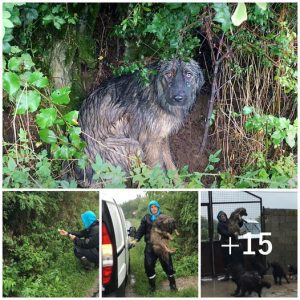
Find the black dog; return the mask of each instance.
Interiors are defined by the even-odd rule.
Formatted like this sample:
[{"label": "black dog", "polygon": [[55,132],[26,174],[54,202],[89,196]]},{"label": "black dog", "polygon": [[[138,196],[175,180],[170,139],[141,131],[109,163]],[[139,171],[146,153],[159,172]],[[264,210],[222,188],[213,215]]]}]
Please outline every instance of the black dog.
[{"label": "black dog", "polygon": [[250,261],[252,269],[258,273],[261,277],[262,279],[267,272],[270,267],[271,266],[266,267],[263,261],[263,257],[259,252],[257,249],[255,252],[255,255],[250,257]]},{"label": "black dog", "polygon": [[293,278],[297,279],[297,267],[294,266],[290,264],[288,266],[288,274],[290,279],[294,279]]},{"label": "black dog", "polygon": [[253,291],[257,293],[260,298],[263,287],[270,288],[271,284],[268,282],[264,281],[258,273],[254,271],[245,271],[244,267],[240,264],[235,264],[237,265],[231,265],[230,267],[230,271],[232,276],[232,280],[236,283],[237,287],[233,295],[234,296],[239,296],[244,297],[246,294],[247,291],[249,296]]},{"label": "black dog", "polygon": [[284,271],[281,265],[277,262],[273,262],[270,264],[273,270],[272,271],[273,276],[274,280],[275,285],[276,284],[278,283],[280,285],[282,284],[281,279],[282,281],[282,277],[283,279],[284,277],[288,284],[289,282],[285,272]]}]

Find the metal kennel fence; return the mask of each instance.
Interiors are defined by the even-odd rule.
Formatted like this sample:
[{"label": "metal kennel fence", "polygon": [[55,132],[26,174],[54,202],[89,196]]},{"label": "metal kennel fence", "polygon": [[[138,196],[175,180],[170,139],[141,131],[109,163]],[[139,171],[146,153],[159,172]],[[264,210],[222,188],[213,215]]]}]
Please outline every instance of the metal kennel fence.
[{"label": "metal kennel fence", "polygon": [[[219,235],[217,232],[217,223],[218,225],[217,215],[220,210],[224,211],[229,216],[237,207],[242,207],[246,208],[248,214],[247,219],[256,220],[260,225],[263,232],[264,227],[262,214],[263,210],[262,203],[262,198],[250,192],[238,191],[206,191],[201,193],[201,277],[210,276],[216,276],[224,273],[223,257],[221,251],[221,246],[219,240]],[[252,249],[255,250],[258,246],[258,239],[252,239]],[[246,240],[241,240],[242,244],[246,246]]]}]

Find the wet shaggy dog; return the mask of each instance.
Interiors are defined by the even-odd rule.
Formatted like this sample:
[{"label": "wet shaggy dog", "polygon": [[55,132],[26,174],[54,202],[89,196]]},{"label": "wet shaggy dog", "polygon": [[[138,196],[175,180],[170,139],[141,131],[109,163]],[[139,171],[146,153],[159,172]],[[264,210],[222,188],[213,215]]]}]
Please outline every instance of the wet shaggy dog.
[{"label": "wet shaggy dog", "polygon": [[247,212],[245,208],[238,208],[232,212],[230,216],[229,221],[228,230],[231,235],[237,234],[240,235],[240,227],[239,225],[242,220],[243,215],[244,216],[247,216]]},{"label": "wet shaggy dog", "polygon": [[172,234],[174,231],[177,235],[176,224],[174,218],[162,214],[154,221],[151,229],[150,236],[150,241],[152,245],[154,253],[160,257],[162,257],[167,263],[169,259],[169,255],[175,252],[177,250],[169,248],[169,244],[172,239]]},{"label": "wet shaggy dog", "polygon": [[232,276],[232,280],[236,283],[237,287],[233,295],[239,297],[237,296],[244,297],[247,292],[250,296],[252,292],[256,292],[260,298],[263,287],[270,288],[271,286],[272,285],[268,282],[263,280],[262,278],[257,272],[253,271],[245,271],[244,267],[240,264],[235,264],[230,266],[230,272]]},{"label": "wet shaggy dog", "polygon": [[151,73],[149,86],[145,84],[141,79],[138,73],[123,76],[111,79],[101,85],[83,102],[79,114],[79,122],[82,132],[82,137],[86,144],[85,152],[89,160],[88,166],[83,170],[76,169],[78,182],[83,186],[93,185],[93,171],[91,166],[98,154],[105,161],[115,166],[119,166],[128,174],[132,164],[133,157],[140,157],[148,166],[153,167],[158,164],[165,170],[176,169],[171,156],[168,138],[171,134],[176,132],[182,127],[187,116],[199,93],[204,81],[201,69],[195,61],[185,62],[181,60],[173,60],[159,63],[150,67]]}]

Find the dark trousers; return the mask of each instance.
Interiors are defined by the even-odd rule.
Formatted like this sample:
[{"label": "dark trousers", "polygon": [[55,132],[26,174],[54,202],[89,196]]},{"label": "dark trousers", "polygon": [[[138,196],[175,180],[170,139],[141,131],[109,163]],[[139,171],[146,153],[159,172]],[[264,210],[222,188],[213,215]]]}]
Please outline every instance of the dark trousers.
[{"label": "dark trousers", "polygon": [[225,271],[227,271],[227,270],[229,266],[231,261],[230,262],[231,257],[230,257],[228,248],[226,247],[221,247],[221,249],[223,256],[223,262]]},{"label": "dark trousers", "polygon": [[[221,247],[222,255],[223,253],[223,258],[224,268],[227,273],[229,266],[233,264],[234,265],[239,264],[244,265],[243,247],[242,246],[238,241],[233,240],[232,244],[239,244],[239,247],[233,247],[231,251],[232,251],[231,255],[229,255],[229,248],[227,247]],[[228,244],[228,242],[224,242],[220,244]]]},{"label": "dark trousers", "polygon": [[154,276],[155,276],[155,267],[157,259],[159,259],[161,265],[165,273],[169,276],[171,276],[175,274],[175,269],[174,271],[172,260],[170,254],[168,260],[163,259],[163,258],[158,256],[154,253],[153,248],[151,243],[146,243],[146,245],[144,253],[145,257],[144,258],[144,263],[145,271],[148,277],[150,278]]},{"label": "dark trousers", "polygon": [[74,251],[75,256],[80,259],[81,258],[84,256],[85,257],[91,262],[95,263],[95,264],[99,265],[99,250],[95,248],[91,249],[79,248],[81,247],[75,246]]}]

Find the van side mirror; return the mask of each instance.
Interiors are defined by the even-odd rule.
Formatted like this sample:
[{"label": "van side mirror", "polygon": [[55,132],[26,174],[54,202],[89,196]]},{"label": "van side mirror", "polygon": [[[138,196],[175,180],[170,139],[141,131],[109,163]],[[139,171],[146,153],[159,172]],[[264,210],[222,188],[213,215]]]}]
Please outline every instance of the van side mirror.
[{"label": "van side mirror", "polygon": [[133,237],[133,239],[136,233],[136,228],[132,226],[128,229],[128,236]]}]

